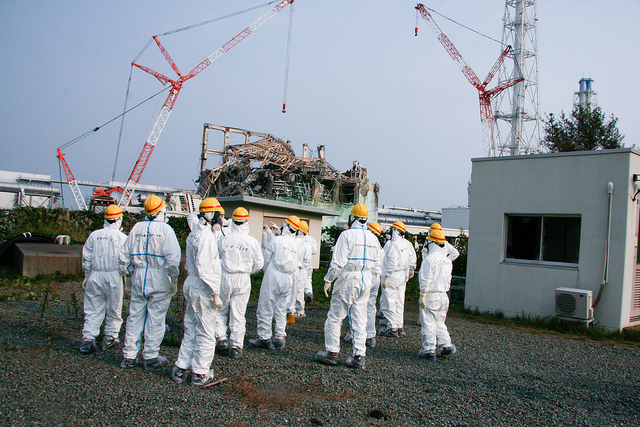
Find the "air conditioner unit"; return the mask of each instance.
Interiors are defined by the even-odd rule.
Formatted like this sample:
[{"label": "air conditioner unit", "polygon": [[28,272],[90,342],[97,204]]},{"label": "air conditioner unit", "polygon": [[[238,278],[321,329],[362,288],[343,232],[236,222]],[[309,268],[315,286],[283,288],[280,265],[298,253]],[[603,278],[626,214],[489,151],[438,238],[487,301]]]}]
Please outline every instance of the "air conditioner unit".
[{"label": "air conditioner unit", "polygon": [[556,313],[559,316],[585,320],[589,320],[593,318],[593,295],[592,291],[588,290],[561,287],[555,289]]}]

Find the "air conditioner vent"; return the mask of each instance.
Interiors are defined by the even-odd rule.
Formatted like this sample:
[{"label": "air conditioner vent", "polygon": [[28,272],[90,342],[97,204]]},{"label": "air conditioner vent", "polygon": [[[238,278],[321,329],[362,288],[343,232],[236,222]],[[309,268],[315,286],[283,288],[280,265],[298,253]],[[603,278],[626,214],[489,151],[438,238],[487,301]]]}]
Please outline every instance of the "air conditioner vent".
[{"label": "air conditioner vent", "polygon": [[592,291],[572,288],[555,288],[556,314],[559,316],[585,320],[589,320],[593,318],[592,298]]},{"label": "air conditioner vent", "polygon": [[567,293],[556,293],[556,309],[557,313],[566,316],[574,316],[576,309],[576,299],[574,295]]}]

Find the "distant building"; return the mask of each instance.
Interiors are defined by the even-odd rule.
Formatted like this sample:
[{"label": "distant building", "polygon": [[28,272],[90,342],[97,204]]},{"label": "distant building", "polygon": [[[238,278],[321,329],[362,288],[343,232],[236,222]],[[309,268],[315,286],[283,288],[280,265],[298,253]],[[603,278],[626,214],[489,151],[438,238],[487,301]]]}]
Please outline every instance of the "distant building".
[{"label": "distant building", "polygon": [[568,302],[584,305],[585,321],[592,309],[596,323],[606,328],[615,330],[640,324],[640,267],[638,255],[638,244],[640,217],[640,151],[630,148],[620,149],[472,159],[473,190],[471,194],[471,208],[465,300],[465,307],[486,312],[501,312],[508,316],[550,317],[566,310],[558,305],[565,300],[556,297],[558,288],[569,288],[562,295],[584,296]]},{"label": "distant building", "polygon": [[5,209],[10,209],[23,206],[53,208],[58,206],[58,198],[61,193],[60,189],[52,184],[51,176],[38,174],[6,171],[0,171],[0,208]]},{"label": "distant building", "polygon": [[440,211],[384,205],[378,211],[377,220],[382,226],[384,230],[397,221],[401,221],[405,224],[407,231],[413,234],[425,233],[429,231],[431,225],[436,222],[441,224],[443,231],[447,237],[458,237],[461,233],[461,229],[465,236],[469,234],[469,207],[456,207],[444,208]]}]

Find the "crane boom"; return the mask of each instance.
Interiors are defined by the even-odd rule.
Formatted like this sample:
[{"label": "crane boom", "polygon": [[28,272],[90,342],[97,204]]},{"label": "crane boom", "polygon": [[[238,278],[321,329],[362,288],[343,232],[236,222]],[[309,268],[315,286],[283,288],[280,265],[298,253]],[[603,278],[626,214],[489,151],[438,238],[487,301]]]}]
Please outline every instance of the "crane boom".
[{"label": "crane boom", "polygon": [[525,80],[522,78],[511,80],[499,85],[492,89],[486,88],[504,61],[506,57],[511,50],[511,46],[506,46],[489,72],[483,82],[481,82],[474,71],[467,65],[460,53],[450,40],[442,31],[433,19],[431,15],[423,4],[418,4],[415,8],[427,22],[438,39],[467,79],[478,91],[480,106],[480,116],[483,129],[483,139],[487,155],[493,157],[495,153],[495,119],[491,103],[492,99],[501,92],[519,82]]},{"label": "crane boom", "polygon": [[87,210],[86,204],[79,188],[79,186],[73,174],[64,157],[64,155],[58,147],[57,149],[58,154],[56,158],[59,158],[67,180],[75,200],[77,206],[79,210]]},{"label": "crane boom", "polygon": [[154,36],[156,43],[167,61],[178,75],[178,79],[174,80],[152,70],[134,63],[139,68],[153,75],[164,84],[170,83],[172,87],[168,96],[138,158],[120,198],[118,205],[122,207],[130,204],[133,194],[169,116],[184,82],[194,77],[249,35],[278,12],[295,0],[283,0],[226,43],[204,59],[189,72],[185,75],[181,74],[178,68],[158,39]]}]

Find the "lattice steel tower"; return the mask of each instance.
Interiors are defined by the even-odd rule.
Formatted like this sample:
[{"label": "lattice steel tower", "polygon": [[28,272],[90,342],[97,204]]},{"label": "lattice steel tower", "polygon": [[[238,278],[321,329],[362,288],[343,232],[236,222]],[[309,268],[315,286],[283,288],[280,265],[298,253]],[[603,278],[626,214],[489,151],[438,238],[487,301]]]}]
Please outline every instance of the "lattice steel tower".
[{"label": "lattice steel tower", "polygon": [[524,80],[503,91],[495,100],[494,110],[495,114],[497,135],[494,156],[530,154],[542,152],[540,133],[539,90],[538,86],[537,33],[537,23],[536,0],[506,0],[503,24],[502,48],[509,44],[513,48],[498,73],[499,84],[522,77]]}]

